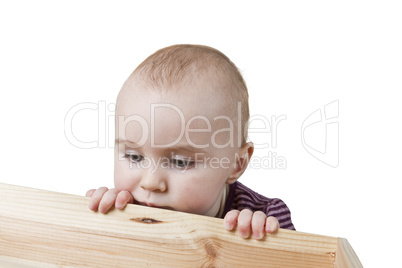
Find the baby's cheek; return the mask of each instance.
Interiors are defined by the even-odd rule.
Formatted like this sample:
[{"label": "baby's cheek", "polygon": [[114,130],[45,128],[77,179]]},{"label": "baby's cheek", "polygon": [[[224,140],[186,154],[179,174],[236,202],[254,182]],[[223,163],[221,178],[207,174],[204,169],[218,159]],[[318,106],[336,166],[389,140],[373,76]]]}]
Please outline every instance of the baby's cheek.
[{"label": "baby's cheek", "polygon": [[200,206],[202,207],[202,195],[200,195],[200,188],[198,184],[194,182],[195,181],[188,177],[186,178],[178,178],[170,180],[169,187],[167,194],[171,203],[170,205],[174,206],[178,210],[185,212],[194,213],[198,214],[198,211],[201,209]]},{"label": "baby's cheek", "polygon": [[186,196],[183,196],[183,199],[187,200],[186,204],[190,212],[203,215],[213,206],[216,200],[217,196],[220,191],[216,186],[211,183],[211,181],[205,180],[204,185],[198,185],[194,184],[193,187],[187,187],[185,193]]}]

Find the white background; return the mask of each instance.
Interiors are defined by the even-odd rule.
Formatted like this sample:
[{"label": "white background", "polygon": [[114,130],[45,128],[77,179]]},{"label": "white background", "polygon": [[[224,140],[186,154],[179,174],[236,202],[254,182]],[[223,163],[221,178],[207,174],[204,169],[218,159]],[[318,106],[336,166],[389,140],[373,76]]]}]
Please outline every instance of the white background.
[{"label": "white background", "polygon": [[[242,182],[266,196],[282,198],[290,207],[295,227],[300,231],[347,238],[365,267],[393,267],[400,265],[401,215],[401,121],[402,110],[398,91],[402,89],[402,30],[401,6],[395,1],[290,1],[273,2],[253,1],[198,1],[134,1],[6,1],[0,1],[0,182],[83,195],[87,189],[102,186],[113,186],[113,145],[104,148],[82,149],[73,146],[65,136],[65,116],[72,107],[80,103],[113,104],[122,84],[135,67],[157,49],[177,43],[205,44],[221,50],[241,69],[249,88],[251,115],[275,116],[286,115],[287,119],[280,122],[277,129],[277,148],[256,149],[256,158],[265,156],[271,151],[286,159],[286,170],[269,168],[249,169],[242,178]],[[339,166],[334,168],[312,157],[304,148],[301,141],[301,125],[312,112],[335,100],[339,100]],[[112,112],[100,109],[75,114],[72,127],[77,138],[86,141],[98,140],[98,111],[105,128],[101,124],[100,144],[113,139],[113,124],[101,118],[114,116]],[[325,131],[318,126],[312,146],[319,147],[325,140]],[[270,142],[270,133],[252,133],[250,139],[259,142]]]}]

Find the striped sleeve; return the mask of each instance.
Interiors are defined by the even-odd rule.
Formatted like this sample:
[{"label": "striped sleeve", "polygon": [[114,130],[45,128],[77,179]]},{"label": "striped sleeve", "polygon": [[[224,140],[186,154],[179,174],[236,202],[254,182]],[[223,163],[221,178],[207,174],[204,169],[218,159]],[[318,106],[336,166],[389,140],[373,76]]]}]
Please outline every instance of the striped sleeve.
[{"label": "striped sleeve", "polygon": [[267,216],[267,217],[272,216],[278,219],[278,220],[280,224],[280,228],[282,228],[291,230],[295,230],[295,228],[291,220],[291,213],[288,207],[287,206],[281,199],[275,198],[276,199],[271,199],[269,204],[266,207],[265,211],[264,211]]},{"label": "striped sleeve", "polygon": [[229,191],[228,197],[227,197],[224,215],[229,211],[235,209],[239,210],[248,209],[254,212],[257,211],[262,211],[268,216],[266,217],[272,216],[278,219],[281,228],[292,230],[296,230],[294,226],[291,219],[291,213],[289,209],[285,203],[281,199],[275,198],[268,198],[259,194],[245,186],[239,182],[236,182],[230,186]]}]

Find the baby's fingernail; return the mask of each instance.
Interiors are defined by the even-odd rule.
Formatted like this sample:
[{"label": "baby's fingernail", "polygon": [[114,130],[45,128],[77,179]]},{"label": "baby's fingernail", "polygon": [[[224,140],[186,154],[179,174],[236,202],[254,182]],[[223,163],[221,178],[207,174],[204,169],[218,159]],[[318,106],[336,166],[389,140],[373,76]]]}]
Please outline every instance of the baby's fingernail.
[{"label": "baby's fingernail", "polygon": [[271,228],[271,224],[267,223],[266,226],[266,230],[267,232],[271,232],[272,231]]},{"label": "baby's fingernail", "polygon": [[253,233],[253,238],[256,239],[262,239],[263,236],[262,233]]},{"label": "baby's fingernail", "polygon": [[248,236],[248,234],[246,232],[242,231],[240,231],[240,236],[243,238],[247,238]]},{"label": "baby's fingernail", "polygon": [[106,210],[102,207],[99,207],[98,211],[99,209],[99,213],[100,212],[104,214],[105,212],[106,214]]},{"label": "baby's fingernail", "polygon": [[225,223],[225,229],[230,230],[234,229],[233,228],[232,224],[228,223]]}]

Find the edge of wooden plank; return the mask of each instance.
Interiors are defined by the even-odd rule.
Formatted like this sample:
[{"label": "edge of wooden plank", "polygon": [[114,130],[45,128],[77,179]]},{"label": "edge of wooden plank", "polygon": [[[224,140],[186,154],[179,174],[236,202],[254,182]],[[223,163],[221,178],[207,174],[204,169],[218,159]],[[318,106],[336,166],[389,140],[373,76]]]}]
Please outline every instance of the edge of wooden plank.
[{"label": "edge of wooden plank", "polygon": [[337,268],[361,268],[363,267],[358,257],[353,249],[347,239],[343,238],[339,237],[341,238],[338,238],[338,243],[336,251],[335,266]]},{"label": "edge of wooden plank", "polygon": [[[63,253],[76,251],[77,254],[98,254],[102,258],[123,258],[126,262],[131,256],[127,249],[140,251],[134,259],[143,265],[162,265],[166,261],[171,261],[166,265],[173,265],[175,257],[157,260],[149,259],[159,255],[166,256],[170,254],[181,254],[180,258],[185,259],[187,266],[192,264],[189,254],[195,254],[194,258],[198,260],[197,264],[219,265],[225,262],[225,258],[233,263],[253,265],[253,261],[260,265],[269,259],[271,263],[266,267],[332,267],[335,260],[335,254],[339,239],[332,237],[305,233],[281,229],[276,234],[269,234],[263,239],[259,241],[252,239],[242,239],[238,234],[237,230],[230,232],[223,229],[223,219],[135,205],[129,205],[122,211],[114,209],[105,215],[88,210],[88,198],[84,197],[0,183],[0,224],[6,227],[3,232],[0,227],[0,254],[14,252],[10,249],[6,249],[4,245],[11,246],[15,249],[23,250],[30,260],[37,261],[27,246],[34,246],[37,241],[42,243],[37,250],[43,252],[44,248],[52,250],[50,246],[60,245],[60,251],[66,249]],[[106,241],[113,242],[113,250],[106,254],[92,245],[92,238],[99,242]],[[65,255],[63,260],[59,262],[57,256],[52,259],[52,263],[57,265],[61,263],[65,266],[69,265],[69,260]],[[67,242],[62,239],[70,240],[70,236],[75,236],[75,240],[84,253],[76,250],[74,242]],[[30,240],[16,244],[12,239],[25,239],[24,235],[28,235]],[[161,224],[148,224],[141,220],[145,219],[154,219]],[[45,252],[41,260],[48,258],[51,252]],[[153,250],[154,246],[159,246],[157,252],[145,253]],[[27,224],[30,228],[23,230]],[[311,266],[306,262],[311,261]]]}]

